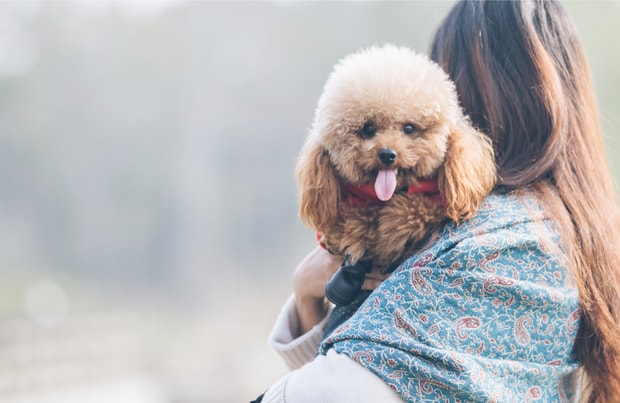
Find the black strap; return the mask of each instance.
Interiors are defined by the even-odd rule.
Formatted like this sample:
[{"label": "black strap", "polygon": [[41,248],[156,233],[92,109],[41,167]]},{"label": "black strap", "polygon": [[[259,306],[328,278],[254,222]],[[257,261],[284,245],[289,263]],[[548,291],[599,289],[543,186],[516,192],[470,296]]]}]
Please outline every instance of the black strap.
[{"label": "black strap", "polygon": [[261,403],[263,398],[265,394],[266,393],[263,393],[254,400],[253,400],[248,403]]},{"label": "black strap", "polygon": [[336,305],[333,310],[328,321],[325,331],[323,335],[323,339],[330,335],[335,329],[351,317],[366,299],[370,295],[371,291],[367,290],[360,290],[353,300],[353,301],[345,305]]}]

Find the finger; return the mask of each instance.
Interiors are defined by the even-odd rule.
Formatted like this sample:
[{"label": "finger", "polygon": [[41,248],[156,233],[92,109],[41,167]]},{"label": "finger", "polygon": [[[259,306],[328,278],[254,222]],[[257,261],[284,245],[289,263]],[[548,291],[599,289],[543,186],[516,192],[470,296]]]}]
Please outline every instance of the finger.
[{"label": "finger", "polygon": [[367,290],[373,290],[377,288],[382,284],[383,280],[376,279],[370,278],[366,278],[363,284],[362,285],[362,289]]}]

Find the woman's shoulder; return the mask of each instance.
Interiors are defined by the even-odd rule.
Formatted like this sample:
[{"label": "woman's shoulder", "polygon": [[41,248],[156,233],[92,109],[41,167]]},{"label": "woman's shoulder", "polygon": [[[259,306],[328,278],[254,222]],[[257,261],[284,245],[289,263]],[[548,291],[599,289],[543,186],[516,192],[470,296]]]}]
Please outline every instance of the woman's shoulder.
[{"label": "woman's shoulder", "polygon": [[[442,230],[440,236],[444,238],[460,238],[479,235],[509,229],[517,230],[531,223],[543,223],[550,224],[550,218],[539,203],[535,194],[529,191],[520,191],[518,192],[495,192],[486,197],[481,203],[476,215],[460,223],[449,223]],[[553,232],[553,227],[547,229]]]},{"label": "woman's shoulder", "polygon": [[[441,229],[435,242],[428,249],[408,259],[409,267],[431,266],[438,264],[442,267],[449,267],[472,270],[484,270],[486,264],[491,264],[497,268],[502,267],[507,268],[521,267],[520,273],[534,275],[538,270],[553,276],[556,270],[564,272],[564,256],[557,227],[531,192],[521,191],[510,193],[497,192],[490,195],[483,201],[476,215],[461,223],[448,223]],[[515,276],[512,269],[502,275]],[[531,271],[522,269],[531,266]],[[562,272],[561,277],[566,277]]]},{"label": "woman's shoulder", "polygon": [[533,192],[522,191],[518,192],[495,192],[486,197],[482,202],[476,214],[472,217],[460,223],[449,222],[439,232],[437,240],[434,244],[434,248],[451,248],[455,244],[472,240],[482,242],[486,238],[495,238],[499,235],[521,238],[531,238],[532,236],[548,238],[558,238],[559,233],[553,221],[540,204]]}]

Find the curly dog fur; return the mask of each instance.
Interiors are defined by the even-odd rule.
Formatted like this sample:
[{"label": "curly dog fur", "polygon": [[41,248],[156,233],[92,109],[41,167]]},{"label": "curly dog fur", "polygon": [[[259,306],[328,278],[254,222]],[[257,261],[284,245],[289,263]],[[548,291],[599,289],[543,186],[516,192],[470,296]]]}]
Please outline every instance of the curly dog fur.
[{"label": "curly dog fur", "polygon": [[[387,45],[366,49],[346,57],[337,64],[328,79],[319,100],[311,130],[302,149],[296,171],[299,188],[301,220],[320,234],[322,243],[333,253],[348,256],[351,264],[361,260],[372,260],[374,265],[386,268],[446,219],[458,222],[473,215],[482,199],[490,192],[495,183],[496,173],[492,146],[487,137],[472,127],[459,105],[455,87],[443,70],[425,56],[403,47]],[[361,187],[373,184],[378,200],[374,202],[347,203],[347,187]],[[421,180],[436,181],[441,197],[441,202],[420,193],[411,193],[406,190],[418,186]]]}]

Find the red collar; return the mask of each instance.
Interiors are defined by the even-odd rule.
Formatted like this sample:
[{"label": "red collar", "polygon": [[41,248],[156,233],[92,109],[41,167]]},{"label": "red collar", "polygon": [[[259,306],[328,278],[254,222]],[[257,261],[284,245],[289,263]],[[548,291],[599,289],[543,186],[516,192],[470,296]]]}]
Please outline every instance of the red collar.
[{"label": "red collar", "polygon": [[[377,196],[372,183],[369,183],[359,186],[349,184],[342,186],[343,201],[349,205],[357,207],[365,204],[380,205],[386,202],[380,200]],[[436,180],[418,180],[418,185],[409,187],[405,191],[406,194],[422,193],[436,203],[443,205],[444,201],[439,191],[438,185]],[[320,242],[321,234],[316,231],[316,238],[322,248],[328,250],[324,243]]]},{"label": "red collar", "polygon": [[[343,201],[348,204],[354,206],[359,206],[365,204],[381,205],[386,202],[381,201],[377,196],[372,182],[359,186],[347,184],[342,187],[342,191]],[[435,202],[443,204],[443,201],[439,191],[438,185],[436,180],[422,180],[418,180],[418,185],[408,187],[404,192],[407,194],[421,193],[425,195]]]}]

